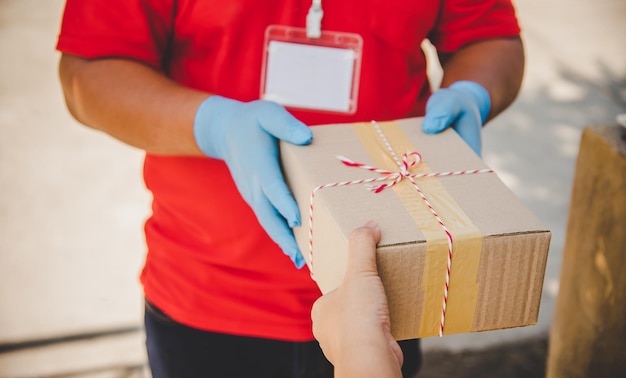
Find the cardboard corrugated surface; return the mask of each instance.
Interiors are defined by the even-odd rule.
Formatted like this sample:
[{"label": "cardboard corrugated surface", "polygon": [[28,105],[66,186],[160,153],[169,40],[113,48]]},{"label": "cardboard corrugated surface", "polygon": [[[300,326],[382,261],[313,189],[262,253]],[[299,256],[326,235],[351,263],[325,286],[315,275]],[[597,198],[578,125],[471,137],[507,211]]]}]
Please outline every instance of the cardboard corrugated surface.
[{"label": "cardboard corrugated surface", "polygon": [[[515,327],[536,323],[550,235],[550,231],[505,187],[494,172],[456,176],[417,179],[418,184],[455,237],[445,334]],[[394,337],[401,339],[437,335],[441,318],[447,257],[447,239],[416,191],[408,181],[374,195],[361,184],[322,189],[316,193],[314,205],[313,271],[317,282],[324,293],[336,288],[341,282],[345,268],[348,238],[351,231],[371,219],[379,223],[383,235],[378,247],[379,270],[388,296]],[[376,177],[377,173],[342,165],[335,156],[342,155],[360,163],[380,167],[381,163],[388,169],[395,166],[379,136],[370,132],[370,123],[313,127],[314,142],[309,146],[280,145],[286,178],[299,204],[304,221],[303,226],[294,230],[299,245],[308,260],[308,209],[311,192],[318,185]],[[410,172],[440,172],[488,168],[452,130],[436,135],[425,135],[420,131],[421,118],[379,123],[399,156],[409,147],[420,153],[424,161]]]}]

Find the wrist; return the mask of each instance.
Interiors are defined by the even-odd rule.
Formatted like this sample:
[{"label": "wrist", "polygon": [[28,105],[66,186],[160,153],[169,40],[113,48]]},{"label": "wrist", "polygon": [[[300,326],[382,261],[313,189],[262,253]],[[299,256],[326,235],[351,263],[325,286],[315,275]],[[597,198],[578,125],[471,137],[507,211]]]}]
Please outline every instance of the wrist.
[{"label": "wrist", "polygon": [[196,143],[199,148],[206,156],[221,159],[224,157],[220,149],[224,147],[223,132],[214,124],[227,117],[231,112],[236,112],[235,106],[240,102],[216,95],[212,95],[204,100],[197,109],[194,120],[193,131]]},{"label": "wrist", "polygon": [[365,378],[372,377],[387,377],[391,378],[398,377],[402,377],[401,364],[391,349],[379,344],[377,345],[360,345],[350,350],[345,351],[335,362],[335,377],[340,378],[361,377]]},{"label": "wrist", "polygon": [[458,81],[454,83],[448,88],[462,92],[466,94],[472,98],[478,109],[481,119],[482,126],[487,122],[489,114],[491,110],[491,100],[489,92],[481,85],[475,82],[471,81]]},{"label": "wrist", "polygon": [[[368,331],[360,334],[352,332],[345,333],[338,338],[338,343],[335,347],[335,354],[332,361],[335,367],[335,378],[348,377],[401,377],[402,357],[402,352],[398,344],[391,336],[375,326],[364,326],[357,329],[367,329]],[[395,342],[396,350],[392,346]]]}]

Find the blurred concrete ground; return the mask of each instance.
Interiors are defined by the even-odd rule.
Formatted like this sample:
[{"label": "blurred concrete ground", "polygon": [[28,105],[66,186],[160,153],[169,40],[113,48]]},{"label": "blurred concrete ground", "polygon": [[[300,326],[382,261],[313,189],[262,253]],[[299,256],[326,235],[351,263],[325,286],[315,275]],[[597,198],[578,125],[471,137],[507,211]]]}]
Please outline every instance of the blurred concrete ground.
[{"label": "blurred concrete ground", "polygon": [[[137,278],[144,255],[142,224],[149,211],[149,199],[140,178],[142,153],[101,134],[78,125],[65,111],[56,71],[58,55],[54,50],[63,0],[0,0],[0,263],[0,377],[141,377],[145,359],[141,329],[142,301]],[[484,130],[484,159],[553,232],[540,316],[538,326],[509,330],[425,339],[423,345],[426,353],[468,351],[546,337],[554,307],[576,155],[581,129],[588,124],[613,123],[617,114],[626,112],[626,3],[622,0],[517,0],[527,54],[527,69],[523,89],[517,102]],[[429,376],[433,365],[427,365],[421,376]]]}]

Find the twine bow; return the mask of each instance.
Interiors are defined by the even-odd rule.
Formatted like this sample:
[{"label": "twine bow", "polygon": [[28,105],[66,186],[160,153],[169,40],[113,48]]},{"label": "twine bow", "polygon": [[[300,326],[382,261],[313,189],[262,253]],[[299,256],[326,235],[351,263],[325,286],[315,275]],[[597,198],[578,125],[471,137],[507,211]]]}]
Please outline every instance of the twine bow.
[{"label": "twine bow", "polygon": [[409,180],[442,229],[446,236],[448,250],[446,276],[439,332],[439,336],[443,336],[449,288],[452,258],[453,254],[453,238],[452,234],[415,180],[423,178],[483,173],[492,173],[492,169],[482,169],[416,174],[410,172],[410,169],[422,162],[422,155],[415,151],[406,152],[402,156],[402,160],[398,157],[376,121],[371,122],[390,155],[398,167],[398,171],[391,171],[355,162],[343,156],[336,156],[346,166],[364,169],[384,175],[380,177],[323,184],[313,189],[310,196],[309,211],[309,260],[308,264],[312,279],[316,280],[313,274],[313,225],[314,203],[315,194],[321,189],[358,184],[366,184],[380,182],[384,183],[377,185],[366,185],[366,188],[375,193],[379,193],[388,188],[392,187],[405,179]]}]

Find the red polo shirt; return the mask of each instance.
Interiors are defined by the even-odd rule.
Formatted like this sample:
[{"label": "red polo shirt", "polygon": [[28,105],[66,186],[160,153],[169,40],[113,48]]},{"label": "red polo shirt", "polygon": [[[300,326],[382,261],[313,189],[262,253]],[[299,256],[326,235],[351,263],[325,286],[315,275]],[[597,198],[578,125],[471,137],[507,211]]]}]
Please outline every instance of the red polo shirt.
[{"label": "red polo shirt", "polygon": [[[200,329],[232,334],[298,341],[312,340],[310,313],[311,305],[320,294],[306,268],[298,271],[259,225],[253,213],[240,196],[224,163],[206,158],[147,155],[144,167],[144,180],[153,197],[152,214],[145,226],[148,251],[141,279],[146,297],[177,321]],[[304,27],[310,1],[292,0],[159,0],[68,0],[57,48],[62,52],[88,58],[121,57],[144,62],[183,85],[243,101],[255,100],[259,95],[264,35],[266,27],[272,24]],[[359,33],[364,41],[357,112],[353,115],[292,111],[295,116],[309,125],[403,118],[422,115],[429,92],[424,54],[419,46],[428,37],[440,51],[452,52],[467,43],[484,38],[519,35],[519,29],[511,3],[506,0],[475,1],[471,0],[434,1],[391,0],[324,1],[323,29]]]}]

